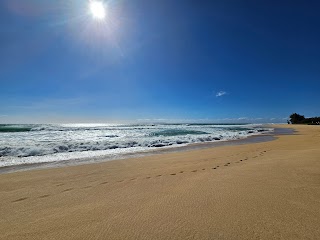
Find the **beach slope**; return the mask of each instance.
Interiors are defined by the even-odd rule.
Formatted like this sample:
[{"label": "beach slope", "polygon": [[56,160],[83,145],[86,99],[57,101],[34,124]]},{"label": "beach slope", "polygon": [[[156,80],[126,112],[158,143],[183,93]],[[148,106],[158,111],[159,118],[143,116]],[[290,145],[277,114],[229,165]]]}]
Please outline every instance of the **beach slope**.
[{"label": "beach slope", "polygon": [[0,175],[0,239],[319,239],[320,207],[320,126],[290,126],[297,130],[296,134],[280,136],[274,141],[241,145],[226,146],[174,153],[158,154],[141,158],[111,161],[103,163],[11,173]]}]

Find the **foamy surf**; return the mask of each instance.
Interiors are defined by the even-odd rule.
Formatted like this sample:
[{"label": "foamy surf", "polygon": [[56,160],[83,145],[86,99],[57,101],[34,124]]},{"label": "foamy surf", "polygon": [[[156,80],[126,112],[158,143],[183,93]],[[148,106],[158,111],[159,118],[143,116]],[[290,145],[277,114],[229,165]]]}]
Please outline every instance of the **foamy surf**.
[{"label": "foamy surf", "polygon": [[234,140],[246,138],[250,136],[273,131],[273,128],[264,128],[259,125],[248,124],[244,125],[188,124],[151,124],[141,125],[134,124],[130,125],[108,124],[69,124],[13,125],[0,125],[0,167],[51,162],[59,162],[78,159],[80,161],[84,159],[104,157],[109,159],[118,158],[124,155],[150,151],[155,149],[184,146],[193,143],[212,142]]}]

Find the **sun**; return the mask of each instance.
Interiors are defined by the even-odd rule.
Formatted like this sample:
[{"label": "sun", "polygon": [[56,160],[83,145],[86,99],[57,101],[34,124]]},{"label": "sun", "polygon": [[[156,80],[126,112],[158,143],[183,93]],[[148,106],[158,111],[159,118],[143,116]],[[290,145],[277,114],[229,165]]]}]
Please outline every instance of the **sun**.
[{"label": "sun", "polygon": [[93,18],[99,20],[104,20],[106,16],[106,9],[104,3],[102,1],[94,0],[89,2],[89,6],[90,12]]}]

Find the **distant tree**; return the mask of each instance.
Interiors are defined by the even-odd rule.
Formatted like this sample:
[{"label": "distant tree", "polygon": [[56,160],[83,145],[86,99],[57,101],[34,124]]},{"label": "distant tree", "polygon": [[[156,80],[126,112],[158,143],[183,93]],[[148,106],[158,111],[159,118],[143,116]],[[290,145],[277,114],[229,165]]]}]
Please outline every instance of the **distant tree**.
[{"label": "distant tree", "polygon": [[290,122],[293,124],[297,124],[302,123],[306,120],[305,119],[304,115],[296,114],[298,113],[294,113],[290,115]]}]

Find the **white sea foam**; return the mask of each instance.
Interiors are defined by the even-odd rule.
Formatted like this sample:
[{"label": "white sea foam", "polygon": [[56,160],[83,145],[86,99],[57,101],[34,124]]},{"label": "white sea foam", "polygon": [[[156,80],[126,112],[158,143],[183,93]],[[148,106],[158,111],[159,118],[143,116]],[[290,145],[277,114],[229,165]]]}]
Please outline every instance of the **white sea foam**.
[{"label": "white sea foam", "polygon": [[80,159],[98,157],[114,158],[126,154],[147,151],[163,147],[174,147],[194,143],[232,140],[245,138],[251,135],[256,135],[266,131],[272,131],[272,129],[262,128],[258,125],[244,125],[176,124],[140,125],[98,124],[60,124],[58,125],[21,125],[17,126],[13,125],[0,125],[0,167],[43,162],[57,162],[75,159]]}]

